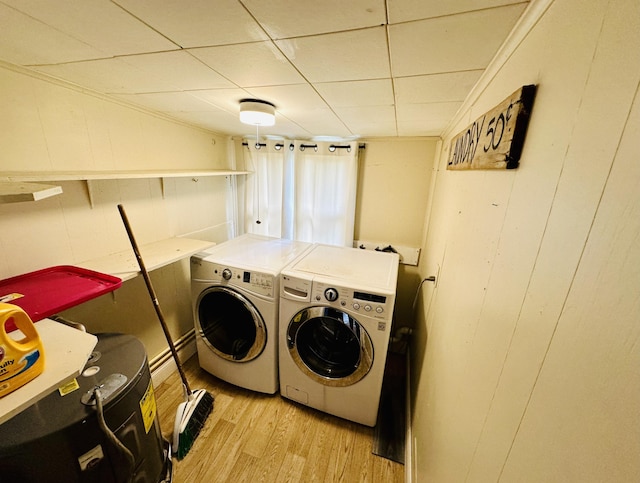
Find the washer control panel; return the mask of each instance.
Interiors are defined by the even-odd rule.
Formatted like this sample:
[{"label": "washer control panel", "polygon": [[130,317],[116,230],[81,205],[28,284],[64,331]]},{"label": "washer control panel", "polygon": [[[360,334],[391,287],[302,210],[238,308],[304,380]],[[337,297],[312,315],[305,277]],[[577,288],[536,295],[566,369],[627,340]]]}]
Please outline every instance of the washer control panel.
[{"label": "washer control panel", "polygon": [[320,282],[314,281],[311,293],[311,301],[336,306],[378,319],[382,319],[386,320],[391,319],[392,315],[393,300],[387,295],[361,291]]},{"label": "washer control panel", "polygon": [[263,295],[269,297],[274,297],[275,277],[271,274],[247,270],[210,263],[207,268],[210,274],[210,281],[218,283],[227,284],[243,288],[257,294]]}]

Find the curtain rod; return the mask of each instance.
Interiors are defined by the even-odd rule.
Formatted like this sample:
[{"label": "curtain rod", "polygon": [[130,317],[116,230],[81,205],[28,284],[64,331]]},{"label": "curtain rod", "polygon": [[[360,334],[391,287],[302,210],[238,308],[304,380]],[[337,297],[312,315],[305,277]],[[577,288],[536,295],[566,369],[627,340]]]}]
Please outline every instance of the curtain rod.
[{"label": "curtain rod", "polygon": [[[348,145],[337,145],[331,144],[328,148],[330,152],[334,152],[338,149],[346,149],[349,153],[352,146]],[[317,144],[300,144],[300,150],[303,151],[307,148],[314,148],[317,152],[318,146]],[[265,147],[268,145],[265,143],[255,143],[255,147],[259,150],[261,147]],[[276,143],[274,146],[276,150],[280,150],[285,145],[281,143]],[[366,149],[366,144],[358,144],[358,149]],[[288,147],[292,152],[295,146],[292,142]],[[241,146],[249,146],[248,142],[243,142]]]}]

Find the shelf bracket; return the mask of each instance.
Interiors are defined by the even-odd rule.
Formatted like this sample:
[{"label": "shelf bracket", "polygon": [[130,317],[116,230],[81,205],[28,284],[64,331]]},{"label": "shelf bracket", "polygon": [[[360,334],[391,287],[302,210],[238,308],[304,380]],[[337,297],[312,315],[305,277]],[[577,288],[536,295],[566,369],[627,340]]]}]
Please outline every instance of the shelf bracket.
[{"label": "shelf bracket", "polygon": [[91,209],[95,208],[94,207],[94,193],[92,181],[87,179],[85,182],[87,193],[89,200]]}]

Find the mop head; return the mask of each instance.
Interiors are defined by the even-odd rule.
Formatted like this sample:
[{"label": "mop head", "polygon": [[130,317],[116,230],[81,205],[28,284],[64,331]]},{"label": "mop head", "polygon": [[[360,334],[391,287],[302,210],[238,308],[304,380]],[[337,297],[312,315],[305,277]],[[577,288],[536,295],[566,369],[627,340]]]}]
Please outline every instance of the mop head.
[{"label": "mop head", "polygon": [[203,389],[193,391],[191,395],[187,396],[185,401],[178,406],[174,427],[173,438],[173,451],[179,460],[183,458],[190,450],[194,442],[204,425],[207,418],[212,411],[214,400],[213,396]]}]

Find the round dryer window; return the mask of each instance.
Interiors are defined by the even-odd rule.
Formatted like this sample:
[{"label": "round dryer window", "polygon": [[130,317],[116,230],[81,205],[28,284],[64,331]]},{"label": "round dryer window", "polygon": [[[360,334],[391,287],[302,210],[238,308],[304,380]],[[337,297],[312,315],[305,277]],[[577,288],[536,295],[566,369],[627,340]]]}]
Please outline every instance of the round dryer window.
[{"label": "round dryer window", "polygon": [[225,287],[211,287],[201,294],[198,301],[196,311],[196,329],[206,344],[215,354],[227,360],[238,362],[247,362],[253,360],[261,354],[266,344],[266,329],[264,321],[261,315],[252,303],[240,293]]},{"label": "round dryer window", "polygon": [[297,366],[308,376],[314,380],[328,386],[349,386],[361,380],[369,371],[373,363],[373,346],[370,336],[357,320],[341,310],[325,307],[311,307],[300,310],[289,323],[287,341],[289,352]]}]

